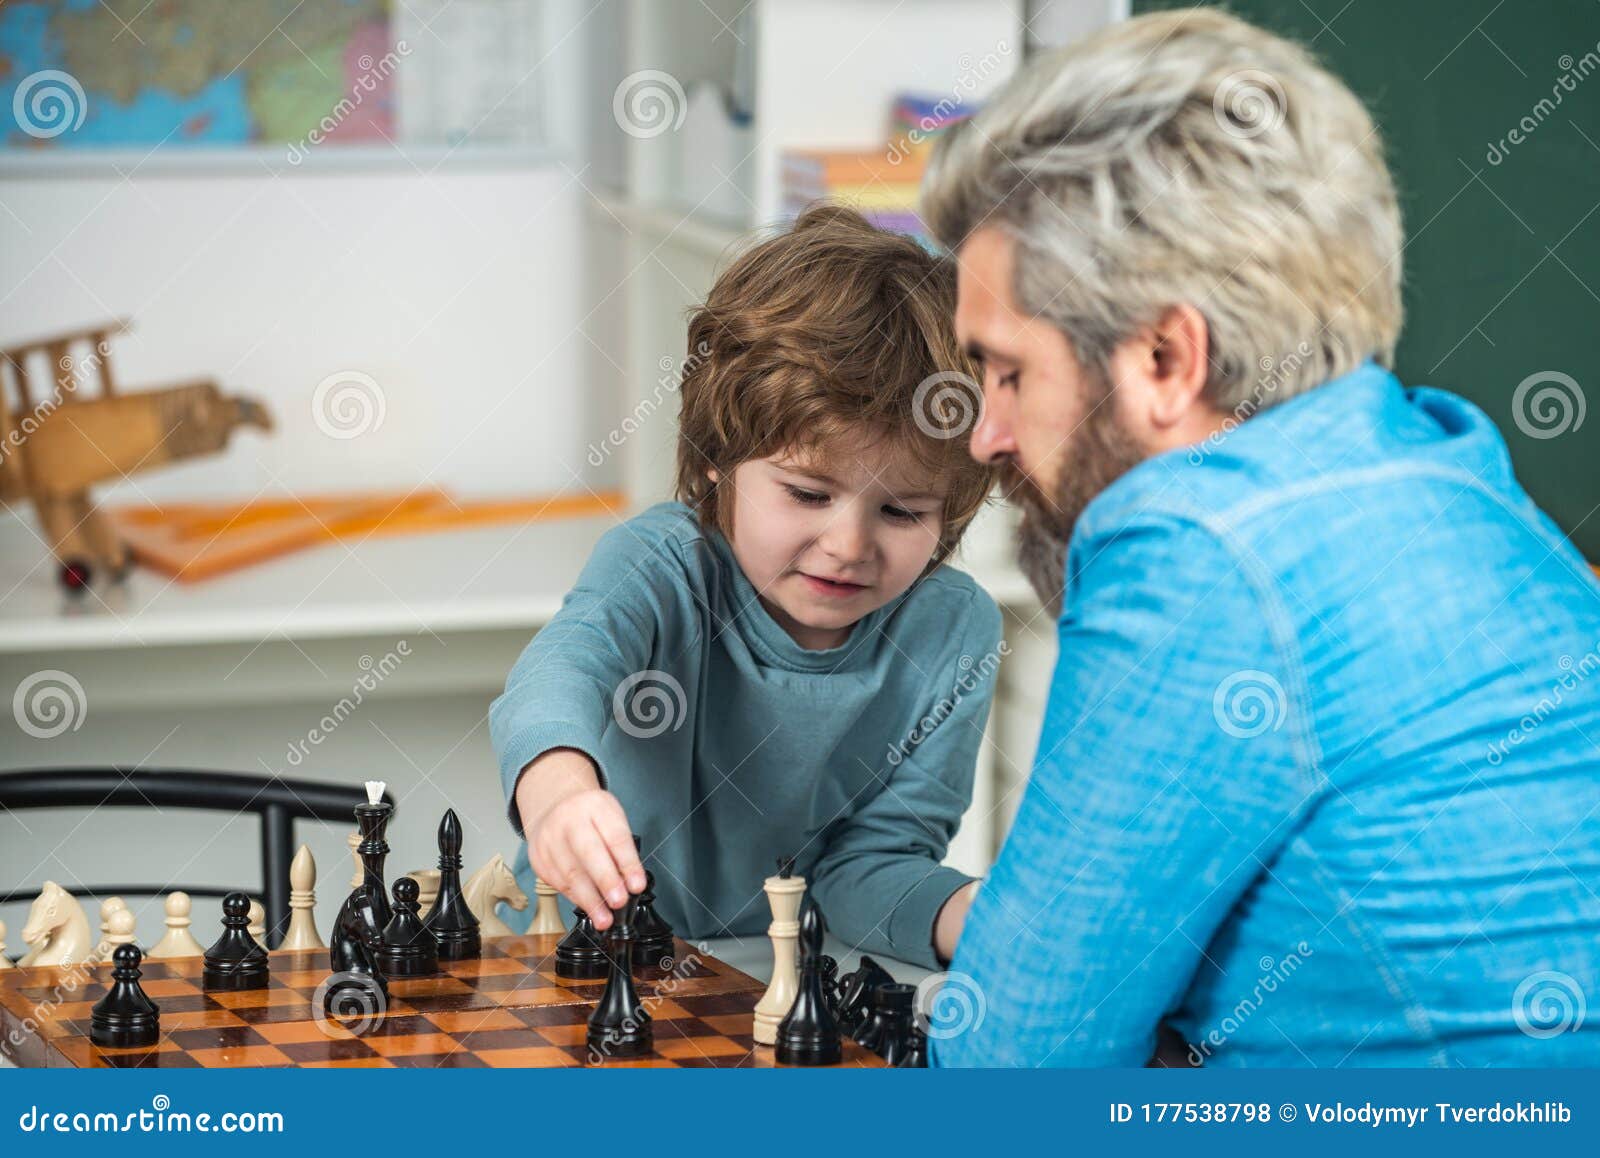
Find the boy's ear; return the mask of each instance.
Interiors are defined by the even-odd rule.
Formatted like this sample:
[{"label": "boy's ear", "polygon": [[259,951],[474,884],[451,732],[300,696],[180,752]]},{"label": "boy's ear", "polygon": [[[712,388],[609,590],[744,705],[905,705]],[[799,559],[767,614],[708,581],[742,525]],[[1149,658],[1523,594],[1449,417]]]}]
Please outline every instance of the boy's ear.
[{"label": "boy's ear", "polygon": [[707,468],[706,475],[707,479],[714,484],[718,483],[720,480],[719,472],[714,468]]}]

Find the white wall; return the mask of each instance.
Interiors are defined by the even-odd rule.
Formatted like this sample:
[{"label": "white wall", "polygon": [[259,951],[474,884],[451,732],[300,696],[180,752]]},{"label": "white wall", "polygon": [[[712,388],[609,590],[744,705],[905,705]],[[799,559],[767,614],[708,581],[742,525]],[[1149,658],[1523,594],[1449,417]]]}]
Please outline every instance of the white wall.
[{"label": "white wall", "polygon": [[[253,494],[264,486],[301,491],[415,485],[426,478],[464,493],[521,493],[574,488],[574,472],[589,481],[582,448],[606,428],[614,403],[582,388],[588,344],[582,333],[582,169],[554,161],[543,167],[494,171],[457,168],[245,175],[137,171],[132,177],[29,176],[0,182],[0,341],[16,340],[119,315],[132,316],[136,329],[113,345],[113,367],[125,387],[204,375],[266,401],[280,425],[269,437],[246,431],[217,459],[158,470],[99,493],[114,500]],[[312,391],[325,376],[350,369],[372,376],[384,397],[383,425],[356,439],[340,440],[324,434],[312,418]]]}]

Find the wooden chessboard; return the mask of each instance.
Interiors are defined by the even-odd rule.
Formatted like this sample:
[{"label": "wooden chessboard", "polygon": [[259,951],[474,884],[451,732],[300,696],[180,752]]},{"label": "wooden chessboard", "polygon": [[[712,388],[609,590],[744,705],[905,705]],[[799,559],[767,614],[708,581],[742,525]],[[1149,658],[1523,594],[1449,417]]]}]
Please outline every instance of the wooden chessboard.
[{"label": "wooden chessboard", "polygon": [[[160,1010],[162,1039],[154,1049],[105,1050],[89,1042],[90,1010],[109,985],[110,965],[68,970],[46,967],[0,971],[0,1053],[20,1067],[575,1067],[775,1067],[772,1048],[755,1044],[751,1032],[753,1010],[765,987],[760,981],[680,941],[672,970],[651,966],[635,971],[639,996],[653,1019],[654,1053],[635,1059],[593,1059],[586,1046],[586,1021],[604,989],[604,981],[571,981],[555,975],[556,935],[487,938],[480,959],[445,963],[443,973],[427,978],[391,980],[387,1009],[366,1027],[327,1018],[312,997],[330,973],[327,952],[271,952],[271,982],[265,990],[207,993],[201,986],[202,961],[199,957],[144,962],[141,985]],[[882,1066],[882,1060],[845,1038],[842,1065]]]}]

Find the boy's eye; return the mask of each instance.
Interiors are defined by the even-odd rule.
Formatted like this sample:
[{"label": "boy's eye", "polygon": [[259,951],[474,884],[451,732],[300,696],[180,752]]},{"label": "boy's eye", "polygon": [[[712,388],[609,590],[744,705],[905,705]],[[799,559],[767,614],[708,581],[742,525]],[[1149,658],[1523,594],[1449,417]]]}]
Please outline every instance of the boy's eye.
[{"label": "boy's eye", "polygon": [[828,496],[822,493],[808,490],[785,483],[785,488],[793,499],[803,504],[812,506],[824,504],[828,501]]},{"label": "boy's eye", "polygon": [[922,512],[916,512],[890,505],[886,505],[882,509],[884,514],[892,520],[906,522],[915,521],[923,517]]}]

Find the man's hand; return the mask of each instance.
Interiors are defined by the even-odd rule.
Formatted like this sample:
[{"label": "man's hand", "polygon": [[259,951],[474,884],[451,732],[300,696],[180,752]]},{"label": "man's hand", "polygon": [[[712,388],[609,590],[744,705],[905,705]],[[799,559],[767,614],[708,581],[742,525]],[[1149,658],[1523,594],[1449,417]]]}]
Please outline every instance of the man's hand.
[{"label": "man's hand", "polygon": [[647,881],[632,840],[631,827],[617,797],[599,787],[598,771],[588,757],[575,749],[554,749],[529,762],[520,776],[514,793],[529,848],[529,861],[541,880],[559,890],[590,917],[596,929],[605,930],[612,922],[611,910],[625,905],[629,893],[641,893]]}]

